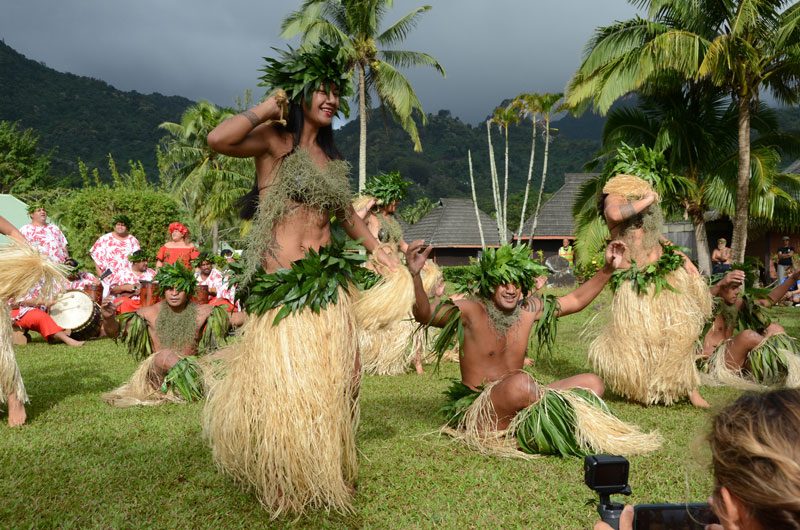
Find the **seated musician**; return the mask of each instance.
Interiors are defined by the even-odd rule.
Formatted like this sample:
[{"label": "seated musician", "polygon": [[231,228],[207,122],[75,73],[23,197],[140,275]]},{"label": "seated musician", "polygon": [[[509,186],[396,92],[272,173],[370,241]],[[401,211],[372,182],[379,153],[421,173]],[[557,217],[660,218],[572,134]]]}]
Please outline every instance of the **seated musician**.
[{"label": "seated musician", "polygon": [[130,269],[121,269],[110,277],[110,293],[114,298],[114,303],[117,307],[118,314],[136,311],[141,308],[140,289],[142,281],[153,281],[156,271],[148,267],[148,259],[145,251],[140,249],[129,255],[127,259],[130,263]]},{"label": "seated musician", "polygon": [[34,331],[40,334],[46,341],[51,343],[57,340],[74,347],[83,346],[84,342],[75,340],[69,336],[72,331],[60,327],[52,318],[47,311],[53,300],[46,300],[40,296],[39,288],[34,288],[23,298],[11,303],[11,317],[13,325],[23,331],[27,337],[29,331]]},{"label": "seated musician", "polygon": [[99,279],[94,275],[88,272],[80,270],[79,263],[73,258],[68,258],[64,263],[68,270],[67,278],[68,282],[66,286],[66,290],[83,290],[89,286],[99,286],[101,283]]},{"label": "seated musician", "polygon": [[103,396],[104,400],[114,406],[124,407],[133,405],[156,404],[169,401],[191,401],[202,397],[202,389],[196,355],[213,350],[224,340],[230,323],[226,313],[206,304],[201,305],[190,301],[190,295],[196,290],[196,281],[192,272],[180,263],[162,266],[156,276],[162,301],[155,305],[144,307],[133,313],[120,317],[119,321],[115,318],[113,304],[105,304],[102,311],[103,325],[109,337],[120,336],[134,358],[143,361],[128,383]]},{"label": "seated musician", "polygon": [[209,295],[208,304],[214,306],[223,306],[227,311],[232,312],[236,310],[234,297],[235,293],[235,288],[229,284],[229,275],[221,273],[214,265],[214,261],[211,254],[204,251],[200,255],[193,263],[197,268],[195,275],[198,285],[204,285],[208,287]]}]

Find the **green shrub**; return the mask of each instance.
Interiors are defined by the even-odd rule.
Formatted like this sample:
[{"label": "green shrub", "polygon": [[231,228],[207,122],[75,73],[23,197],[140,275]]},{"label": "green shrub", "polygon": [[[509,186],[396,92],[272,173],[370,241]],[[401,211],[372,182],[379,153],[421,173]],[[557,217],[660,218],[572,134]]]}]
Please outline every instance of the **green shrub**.
[{"label": "green shrub", "polygon": [[169,223],[176,220],[186,221],[188,216],[175,199],[167,193],[148,186],[120,186],[96,185],[78,190],[57,200],[50,207],[52,216],[64,232],[69,243],[70,255],[84,264],[91,264],[90,249],[98,237],[112,230],[111,221],[116,214],[124,214],[131,218],[132,225],[129,230],[139,241],[143,249],[153,256],[167,238],[167,228]]},{"label": "green shrub", "polygon": [[464,275],[469,267],[467,266],[447,266],[442,268],[443,276],[446,282],[462,284],[465,283]]}]

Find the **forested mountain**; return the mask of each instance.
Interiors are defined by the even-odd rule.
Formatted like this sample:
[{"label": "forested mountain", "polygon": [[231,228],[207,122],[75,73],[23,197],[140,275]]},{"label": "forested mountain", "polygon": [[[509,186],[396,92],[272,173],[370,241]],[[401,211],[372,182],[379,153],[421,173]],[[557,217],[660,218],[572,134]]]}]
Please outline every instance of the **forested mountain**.
[{"label": "forested mountain", "polygon": [[27,59],[0,40],[0,120],[18,121],[21,128],[32,128],[40,135],[39,145],[46,150],[52,150],[52,170],[59,176],[71,177],[69,183],[76,184],[78,157],[90,167],[100,167],[103,173],[107,173],[106,155],[110,152],[120,165],[127,167],[127,160],[140,160],[152,179],[157,175],[156,167],[155,146],[164,133],[156,127],[163,121],[177,121],[192,101],[183,97],[120,91],[100,80],[58,72],[41,63]]}]

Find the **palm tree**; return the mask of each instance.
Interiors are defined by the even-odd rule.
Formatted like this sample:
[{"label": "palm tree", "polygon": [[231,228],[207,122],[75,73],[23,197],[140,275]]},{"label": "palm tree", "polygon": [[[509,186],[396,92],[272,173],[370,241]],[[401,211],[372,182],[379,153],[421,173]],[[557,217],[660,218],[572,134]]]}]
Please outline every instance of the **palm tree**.
[{"label": "palm tree", "polygon": [[541,112],[541,96],[536,93],[524,93],[517,96],[512,102],[512,107],[516,109],[519,113],[521,118],[530,118],[532,126],[531,152],[522,207],[519,227],[517,232],[518,236],[522,235],[528,198],[534,163],[536,142],[536,122],[538,114]]},{"label": "palm tree", "polygon": [[393,0],[305,0],[301,7],[282,22],[282,37],[289,38],[302,33],[303,44],[312,44],[324,40],[346,50],[354,68],[354,74],[357,80],[360,128],[359,163],[359,191],[364,189],[366,177],[367,105],[371,91],[375,92],[383,106],[400,124],[410,137],[417,152],[423,150],[413,115],[417,110],[423,125],[427,120],[420,102],[407,78],[396,69],[418,66],[431,66],[445,76],[445,70],[434,57],[426,53],[410,51],[378,49],[400,43],[415,26],[424,12],[430,10],[432,6],[422,6],[414,9],[385,30],[379,31],[384,14],[393,4]]},{"label": "palm tree", "polygon": [[202,101],[186,109],[179,123],[165,122],[158,126],[171,134],[163,142],[163,149],[158,159],[163,181],[180,196],[200,226],[211,229],[213,250],[218,251],[220,222],[233,223],[236,203],[249,189],[255,170],[253,160],[229,157],[216,153],[207,146],[206,137],[211,130],[234,113],[226,109],[221,109],[210,103]]},{"label": "palm tree", "polygon": [[[698,263],[701,270],[710,273],[711,267],[708,241],[705,226],[705,214],[711,210],[732,214],[734,210],[736,171],[731,169],[731,162],[737,158],[737,108],[727,99],[724,91],[707,81],[682,83],[673,76],[666,76],[639,91],[638,105],[634,107],[618,107],[609,112],[603,134],[603,146],[597,161],[614,155],[621,145],[645,145],[664,153],[669,172],[686,176],[694,185],[693,191],[680,198],[685,215],[693,222],[698,251]],[[776,113],[761,103],[753,113],[753,129],[758,135],[753,143],[754,167],[768,168],[775,155],[774,149],[778,148],[788,153],[797,152],[800,141],[797,135],[779,133]],[[774,196],[776,216],[783,219],[794,216],[794,203],[785,201],[779,191],[767,186],[767,195]],[[790,190],[797,185],[773,172],[769,179]],[[760,203],[755,197],[758,185],[750,192],[755,204]],[[751,211],[753,218],[761,219],[763,212]]]},{"label": "palm tree", "polygon": [[509,105],[508,107],[500,107],[496,108],[491,119],[492,123],[497,124],[504,134],[504,181],[502,205],[502,233],[505,234],[508,228],[507,223],[508,190],[509,172],[509,147],[508,136],[509,126],[517,123],[520,119],[518,112],[514,108]]},{"label": "palm tree", "polygon": [[628,0],[633,4],[647,9],[647,19],[638,17],[598,29],[588,45],[584,61],[569,84],[568,103],[575,107],[591,104],[604,114],[616,99],[641,87],[655,75],[673,71],[688,80],[709,79],[714,85],[724,88],[737,106],[738,152],[736,203],[734,215],[733,260],[743,261],[746,244],[751,181],[759,170],[751,161],[751,113],[763,90],[768,90],[778,102],[791,104],[800,101],[800,4],[784,0],[734,0],[723,2],[716,0]]},{"label": "palm tree", "polygon": [[535,231],[538,224],[538,220],[545,183],[547,176],[550,136],[550,125],[552,113],[560,111],[563,106],[557,105],[563,97],[563,93],[547,93],[540,96],[540,109],[545,121],[545,137],[544,148],[543,169],[538,198],[531,230],[530,239],[532,243]]}]

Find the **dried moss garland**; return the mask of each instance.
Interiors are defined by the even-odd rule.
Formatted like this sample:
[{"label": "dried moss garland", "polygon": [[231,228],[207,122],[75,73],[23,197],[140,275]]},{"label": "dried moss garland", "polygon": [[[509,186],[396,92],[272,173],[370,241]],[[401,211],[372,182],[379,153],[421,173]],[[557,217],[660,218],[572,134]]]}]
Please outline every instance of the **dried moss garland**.
[{"label": "dried moss garland", "polygon": [[666,244],[662,244],[663,251],[661,257],[655,262],[640,269],[634,260],[628,270],[617,269],[612,275],[610,284],[613,291],[617,291],[623,283],[630,282],[632,288],[637,295],[646,294],[650,285],[654,285],[656,295],[665,289],[675,292],[676,291],[667,280],[667,276],[683,266],[683,256],[677,253],[678,247]]},{"label": "dried moss garland", "polygon": [[168,349],[179,351],[194,345],[197,335],[197,305],[190,302],[180,311],[176,311],[164,302],[156,320],[156,335],[162,347]]},{"label": "dried moss garland", "polygon": [[329,161],[324,169],[319,168],[305,149],[297,149],[283,159],[272,183],[260,198],[258,208],[244,250],[241,283],[247,284],[261,265],[265,254],[275,256],[278,249],[274,236],[274,231],[277,224],[289,214],[293,203],[300,203],[309,208],[317,210],[326,215],[330,212],[346,211],[351,202],[351,194],[349,182],[350,164],[339,160]]},{"label": "dried moss garland", "polygon": [[376,215],[379,219],[380,227],[378,234],[378,238],[381,243],[388,243],[399,244],[403,239],[403,232],[401,226],[393,216],[380,213]]},{"label": "dried moss garland", "polygon": [[518,305],[510,312],[507,313],[497,308],[492,300],[481,298],[480,302],[485,308],[492,326],[499,336],[504,337],[512,326],[519,321],[521,310]]}]

